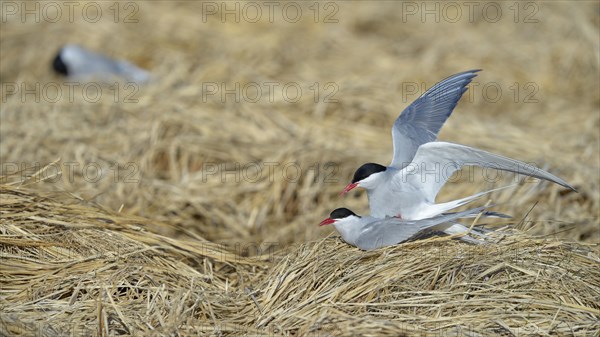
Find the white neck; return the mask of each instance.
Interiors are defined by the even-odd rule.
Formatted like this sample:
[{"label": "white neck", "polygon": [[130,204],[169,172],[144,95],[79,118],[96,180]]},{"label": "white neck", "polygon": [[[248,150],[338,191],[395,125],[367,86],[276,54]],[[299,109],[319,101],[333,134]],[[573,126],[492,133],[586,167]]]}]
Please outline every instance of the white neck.
[{"label": "white neck", "polygon": [[344,241],[352,245],[356,245],[356,241],[360,235],[364,226],[366,223],[364,218],[357,218],[353,220],[355,221],[350,221],[342,223],[335,223],[333,224],[336,229],[341,235]]}]

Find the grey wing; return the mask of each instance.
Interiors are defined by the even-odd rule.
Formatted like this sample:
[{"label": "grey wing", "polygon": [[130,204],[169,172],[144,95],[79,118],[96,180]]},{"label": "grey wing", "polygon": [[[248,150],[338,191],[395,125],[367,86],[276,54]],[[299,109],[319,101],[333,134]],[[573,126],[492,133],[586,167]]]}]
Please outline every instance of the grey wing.
[{"label": "grey wing", "polygon": [[465,72],[459,73],[449,77],[436,84],[422,95],[404,110],[396,120],[392,128],[392,134],[394,150],[394,155],[390,166],[401,169],[411,162],[419,146],[422,144],[436,140],[439,131],[452,112],[465,91],[467,91],[466,87],[476,75],[479,70],[471,70]]},{"label": "grey wing", "polygon": [[393,184],[396,185],[407,182],[413,186],[417,187],[429,202],[433,203],[439,191],[444,185],[454,172],[465,166],[478,166],[516,173],[550,181],[575,191],[573,187],[562,179],[537,167],[524,162],[463,145],[444,142],[431,142],[420,146],[411,164],[394,177]]},{"label": "grey wing", "polygon": [[356,241],[356,246],[361,249],[366,250],[370,250],[393,245],[426,235],[429,232],[438,231],[442,231],[453,225],[452,221],[459,218],[468,217],[478,213],[488,207],[484,206],[456,213],[441,215],[426,219],[411,221],[407,221],[392,217],[378,220],[368,224],[361,233]]}]

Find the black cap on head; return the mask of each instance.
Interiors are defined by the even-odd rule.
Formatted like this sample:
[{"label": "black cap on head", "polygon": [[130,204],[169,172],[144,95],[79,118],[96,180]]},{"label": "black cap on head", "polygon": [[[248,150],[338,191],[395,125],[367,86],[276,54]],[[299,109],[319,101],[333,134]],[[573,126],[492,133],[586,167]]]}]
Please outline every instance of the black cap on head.
[{"label": "black cap on head", "polygon": [[353,215],[358,217],[355,213],[350,210],[346,208],[339,208],[334,210],[333,210],[330,215],[330,218],[333,219],[340,219],[345,218],[349,216]]},{"label": "black cap on head", "polygon": [[61,54],[62,50],[60,50],[54,59],[52,65],[53,69],[58,73],[67,76],[68,74],[68,70],[66,65],[63,61],[61,57]]},{"label": "black cap on head", "polygon": [[355,183],[364,179],[375,173],[382,172],[386,170],[387,169],[385,166],[374,163],[368,163],[363,165],[358,169],[357,169],[353,177],[352,182],[353,183]]}]

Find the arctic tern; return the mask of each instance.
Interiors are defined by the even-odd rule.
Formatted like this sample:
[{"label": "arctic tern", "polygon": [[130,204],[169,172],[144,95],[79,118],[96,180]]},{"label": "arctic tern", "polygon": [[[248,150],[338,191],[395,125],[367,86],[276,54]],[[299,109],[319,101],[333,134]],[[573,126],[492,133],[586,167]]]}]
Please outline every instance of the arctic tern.
[{"label": "arctic tern", "polygon": [[54,70],[58,73],[74,79],[88,80],[97,79],[105,81],[111,81],[118,77],[140,84],[147,82],[151,79],[150,73],[128,62],[121,60],[115,60],[101,54],[86,49],[81,46],[73,44],[68,44],[61,48],[61,49],[55,57],[52,64]]},{"label": "arctic tern", "polygon": [[347,190],[359,186],[366,189],[372,216],[379,218],[394,216],[413,220],[427,218],[440,214],[470,202],[492,191],[483,192],[461,199],[435,205],[435,200],[438,193],[455,171],[466,165],[483,167],[512,172],[550,181],[571,189],[576,190],[562,179],[536,167],[517,160],[512,159],[467,146],[445,142],[431,142],[421,145],[418,149],[412,162],[401,169],[371,163],[364,165],[355,172],[351,185]]},{"label": "arctic tern", "polygon": [[[487,207],[483,206],[465,211],[455,213],[440,215],[431,218],[416,220],[404,220],[396,217],[378,218],[370,216],[359,216],[347,208],[339,208],[330,213],[330,217],[321,222],[320,226],[332,224],[340,234],[344,241],[363,250],[371,250],[429,236],[436,232],[444,231],[454,225],[453,221],[460,218],[473,216],[482,211]],[[471,238],[472,242],[477,243],[480,241]]]},{"label": "arctic tern", "polygon": [[467,165],[478,166],[516,173],[551,181],[573,190],[576,190],[563,180],[547,172],[523,162],[462,145],[436,141],[438,132],[453,110],[477,70],[473,70],[454,75],[433,86],[404,110],[396,120],[392,128],[392,133],[394,152],[392,161],[389,167],[373,163],[364,164],[356,171],[351,182],[343,190],[342,195],[359,186],[367,190],[371,215],[376,218],[397,217],[407,220],[415,220],[433,217],[470,202],[491,191],[481,193],[461,199],[435,205],[435,197],[454,172]]}]

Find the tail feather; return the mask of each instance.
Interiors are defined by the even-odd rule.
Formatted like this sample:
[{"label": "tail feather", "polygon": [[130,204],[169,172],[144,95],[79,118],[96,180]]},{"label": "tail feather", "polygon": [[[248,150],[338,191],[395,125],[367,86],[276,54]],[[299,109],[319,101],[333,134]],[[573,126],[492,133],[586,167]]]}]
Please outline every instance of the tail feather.
[{"label": "tail feather", "polygon": [[[440,214],[445,213],[451,210],[467,204],[484,196],[490,193],[512,187],[517,186],[517,184],[513,184],[511,185],[505,186],[482,192],[463,198],[443,203],[435,204],[428,206],[427,210],[421,214],[420,213],[420,218],[426,218],[433,217]],[[502,213],[498,213],[494,215],[499,215]],[[498,216],[501,217],[506,217],[504,216]]]},{"label": "tail feather", "polygon": [[[481,214],[481,217],[492,218],[500,218],[509,219],[513,217],[511,216],[503,213],[492,211],[486,211]],[[473,215],[469,215],[461,218],[474,218],[478,216],[477,214]],[[455,214],[455,212],[450,212],[448,213],[443,213],[446,214]]]}]

